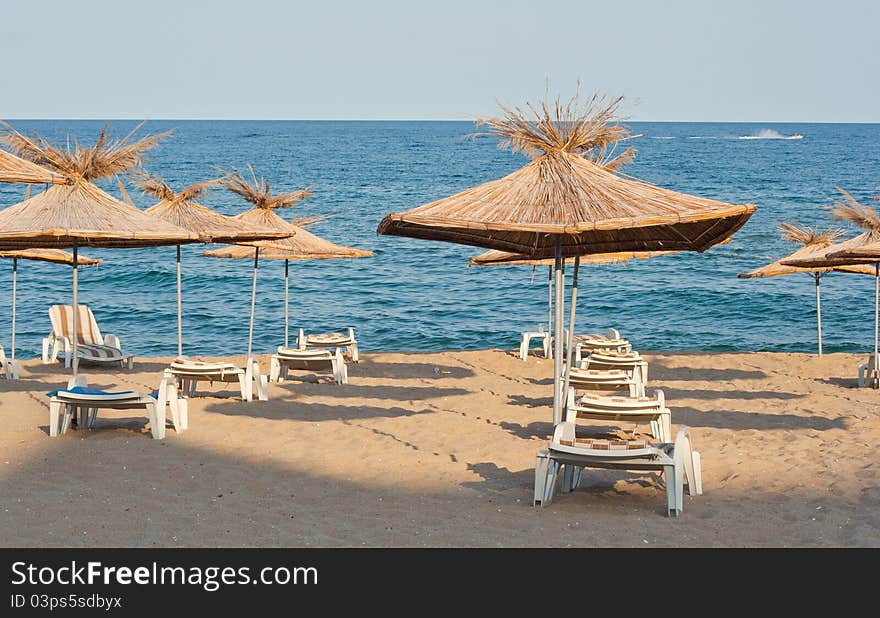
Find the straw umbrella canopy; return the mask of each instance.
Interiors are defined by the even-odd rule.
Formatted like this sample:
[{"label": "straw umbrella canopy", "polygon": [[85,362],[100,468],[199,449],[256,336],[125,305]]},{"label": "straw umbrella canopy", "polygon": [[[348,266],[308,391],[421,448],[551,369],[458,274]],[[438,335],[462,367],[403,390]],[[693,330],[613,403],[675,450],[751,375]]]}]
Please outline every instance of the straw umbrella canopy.
[{"label": "straw umbrella canopy", "polygon": [[237,243],[245,246],[218,249],[220,255],[211,250],[202,254],[209,257],[248,258],[253,257],[254,261],[248,340],[248,357],[252,356],[252,351],[258,267],[262,249],[269,249],[274,253],[280,249],[273,244],[289,242],[302,233],[308,233],[286,221],[275,212],[278,209],[288,208],[311,196],[311,186],[301,190],[273,194],[269,181],[262,177],[258,179],[252,166],[248,164],[252,182],[242,178],[237,172],[218,169],[226,175],[219,181],[222,186],[255,206],[252,210],[236,215],[233,219],[246,225],[288,233],[288,238],[281,241],[260,241],[245,243]]},{"label": "straw umbrella canopy", "polygon": [[[504,117],[478,121],[505,145],[532,158],[528,164],[513,173],[403,213],[391,213],[380,222],[377,233],[456,243],[518,253],[534,258],[555,258],[556,284],[556,350],[554,368],[554,424],[561,420],[562,288],[564,258],[590,254],[630,251],[704,251],[729,237],[745,223],[755,210],[754,204],[734,205],[664,189],[632,178],[618,176],[604,165],[615,145],[629,137],[628,131],[617,122],[616,111],[622,97],[608,103],[595,95],[582,106],[576,96],[567,103],[511,110],[502,107]],[[574,294],[579,262],[574,263]]]},{"label": "straw umbrella canopy", "polygon": [[[286,232],[250,225],[242,221],[225,216],[196,201],[210,189],[219,184],[220,178],[191,184],[179,191],[175,191],[158,175],[142,177],[139,186],[147,194],[161,201],[144,211],[147,215],[155,217],[197,234],[204,242],[228,242],[273,239],[281,239],[289,236]],[[181,248],[178,243],[176,251],[177,301],[178,355],[183,355],[182,311]],[[120,189],[124,192],[124,186],[120,184]]]},{"label": "straw umbrella canopy", "polygon": [[818,355],[822,356],[822,334],[820,280],[823,276],[832,271],[858,274],[874,275],[875,268],[865,264],[830,267],[800,267],[784,265],[782,261],[806,259],[820,254],[834,243],[844,232],[837,230],[829,230],[821,232],[795,222],[791,224],[785,223],[779,226],[783,238],[794,243],[801,243],[801,247],[789,255],[752,271],[738,274],[738,278],[744,279],[770,277],[799,273],[806,273],[813,277],[815,284],[817,319]]},{"label": "straw umbrella canopy", "polygon": [[[337,259],[371,257],[374,252],[336,244],[319,237],[304,228],[325,219],[321,217],[313,218],[296,220],[288,225],[296,229],[296,235],[282,241],[261,243],[259,250],[259,257],[266,259],[285,260],[284,275],[284,346],[289,347],[289,262],[317,259]],[[203,253],[209,257],[238,259],[251,257],[251,247],[232,245]]]},{"label": "straw umbrella canopy", "polygon": [[[67,178],[41,167],[31,162],[16,156],[0,148],[0,182],[11,183],[40,184],[68,184]],[[4,122],[0,126],[6,126]]]},{"label": "straw umbrella canopy", "polygon": [[[173,245],[200,241],[198,235],[144,213],[132,206],[119,201],[95,185],[91,181],[127,172],[142,165],[146,151],[155,146],[167,133],[148,136],[133,141],[133,131],[119,140],[112,140],[105,126],[93,147],[85,147],[78,144],[65,148],[51,144],[39,137],[29,138],[8,127],[0,134],[0,140],[24,157],[65,177],[70,184],[52,186],[42,192],[0,212],[0,250],[36,248],[73,248],[73,314],[78,316],[78,250],[80,246],[129,248]],[[77,373],[78,320],[74,320],[72,327],[73,353],[73,375]]]},{"label": "straw umbrella canopy", "polygon": [[[520,254],[494,250],[490,250],[469,259],[469,265],[490,266],[548,266],[548,333],[553,331],[553,269],[554,259],[532,259]],[[633,259],[645,259],[659,255],[679,253],[675,251],[648,251],[642,252],[631,251],[625,252],[586,255],[579,258],[581,264],[598,265],[618,264],[627,262]],[[566,265],[573,264],[577,258],[567,258],[565,261]]]},{"label": "straw umbrella canopy", "polygon": [[836,187],[843,197],[843,201],[835,201],[832,213],[834,218],[854,223],[864,231],[855,237],[841,243],[831,245],[810,256],[782,260],[782,265],[801,267],[839,267],[873,263],[875,279],[874,345],[872,382],[876,384],[880,381],[880,325],[880,261],[875,257],[857,257],[858,250],[862,247],[870,247],[880,241],[880,213],[869,207],[862,205],[850,194],[841,188]]},{"label": "straw umbrella canopy", "polygon": [[[73,265],[73,254],[57,249],[30,249],[15,251],[0,251],[0,259],[12,259],[12,304],[11,327],[11,360],[15,362],[16,343],[16,308],[17,286],[17,267],[19,259],[69,265]],[[78,262],[82,265],[99,265],[102,260],[78,255]]]}]

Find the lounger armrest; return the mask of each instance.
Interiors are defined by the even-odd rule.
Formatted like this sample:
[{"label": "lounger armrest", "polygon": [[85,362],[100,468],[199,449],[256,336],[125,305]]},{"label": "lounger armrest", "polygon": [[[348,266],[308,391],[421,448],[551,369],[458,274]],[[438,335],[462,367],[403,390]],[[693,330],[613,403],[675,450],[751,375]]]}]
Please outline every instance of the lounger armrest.
[{"label": "lounger armrest", "polygon": [[665,395],[662,389],[657,389],[654,391],[654,395],[658,402],[661,408],[666,408],[665,399]]},{"label": "lounger armrest", "polygon": [[104,338],[104,345],[116,348],[122,350],[121,344],[119,338],[115,335],[111,334],[107,334]]},{"label": "lounger armrest", "polygon": [[558,424],[554,429],[553,442],[558,444],[564,441],[568,441],[573,442],[575,439],[575,424],[570,421],[565,421]]}]

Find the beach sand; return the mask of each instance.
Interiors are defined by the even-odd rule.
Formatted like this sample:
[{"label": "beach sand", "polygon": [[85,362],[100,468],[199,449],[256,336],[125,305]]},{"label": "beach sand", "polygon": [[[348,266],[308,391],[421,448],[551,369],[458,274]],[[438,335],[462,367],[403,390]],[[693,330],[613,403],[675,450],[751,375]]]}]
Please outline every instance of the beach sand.
[{"label": "beach sand", "polygon": [[[146,547],[215,546],[880,546],[880,394],[856,387],[856,368],[864,356],[761,353],[729,354],[646,354],[650,364],[649,389],[664,389],[675,426],[688,425],[703,461],[703,496],[687,496],[681,518],[666,518],[666,492],[654,474],[586,470],[580,488],[543,509],[532,507],[535,452],[546,445],[551,429],[551,362],[534,356],[524,363],[508,351],[468,352],[363,354],[360,364],[350,365],[350,384],[340,387],[309,373],[294,374],[283,385],[270,385],[270,401],[245,404],[236,398],[235,385],[200,385],[201,397],[190,401],[189,430],[178,435],[169,425],[165,441],[151,440],[146,418],[131,411],[101,411],[93,430],[73,430],[58,438],[48,438],[47,391],[67,383],[64,367],[25,361],[20,382],[0,381],[0,546],[142,546]],[[170,359],[137,359],[134,371],[81,368],[93,386],[153,391]],[[584,421],[584,430],[614,431],[614,425]],[[268,371],[268,356],[260,357],[263,370]]]}]

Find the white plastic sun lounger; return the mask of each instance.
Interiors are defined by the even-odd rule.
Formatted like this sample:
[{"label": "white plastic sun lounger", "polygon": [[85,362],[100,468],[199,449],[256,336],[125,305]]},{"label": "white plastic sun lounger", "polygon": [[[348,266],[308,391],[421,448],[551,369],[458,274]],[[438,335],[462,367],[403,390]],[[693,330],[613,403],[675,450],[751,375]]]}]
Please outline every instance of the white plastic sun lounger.
[{"label": "white plastic sun lounger", "polygon": [[638,369],[642,382],[647,383],[648,375],[648,364],[638,352],[634,351],[626,353],[598,350],[589,352],[579,363],[579,367],[587,369],[606,370],[620,369],[625,370],[633,370]]},{"label": "white plastic sun lounger", "polygon": [[98,409],[145,409],[151,425],[151,431],[153,439],[163,439],[165,435],[166,405],[170,405],[175,430],[179,432],[186,428],[186,408],[181,409],[178,405],[178,400],[173,381],[163,378],[157,392],[151,395],[147,395],[132,391],[110,392],[88,388],[86,378],[80,375],[70,380],[67,388],[50,393],[49,416],[49,431],[51,437],[57,437],[67,432],[75,415],[79,417],[78,427],[82,429],[91,428],[97,416]]},{"label": "white plastic sun lounger", "polygon": [[585,352],[600,351],[622,353],[630,353],[632,350],[632,344],[627,340],[622,338],[617,330],[613,329],[607,329],[602,335],[598,334],[593,334],[575,335],[575,345],[574,354],[576,364],[580,364]]},{"label": "white plastic sun lounger", "polygon": [[359,362],[359,355],[358,344],[355,337],[354,328],[349,327],[346,333],[316,333],[305,335],[304,329],[300,328],[298,332],[297,347],[300,351],[309,348],[330,348],[345,349],[349,354],[352,362],[356,363]]},{"label": "white plastic sun lounger", "polygon": [[[77,326],[77,353],[79,360],[102,364],[118,364],[129,369],[133,368],[133,355],[126,354],[122,349],[119,338],[113,334],[102,335],[91,309],[85,305],[78,305],[79,320]],[[42,343],[42,360],[44,364],[54,362],[63,346],[65,368],[71,366],[73,349],[71,339],[73,316],[72,306],[54,305],[50,307],[49,314],[52,330]]]},{"label": "white plastic sun lounger", "polygon": [[175,380],[181,393],[187,397],[194,397],[197,383],[202,382],[238,383],[242,401],[252,402],[254,393],[254,385],[256,384],[258,400],[263,401],[268,400],[268,386],[267,377],[261,373],[257,360],[253,358],[249,359],[244,369],[230,363],[222,362],[208,362],[196,360],[185,357],[178,357],[165,371],[165,375]]},{"label": "white plastic sun lounger", "polygon": [[631,397],[607,396],[591,393],[576,397],[574,389],[569,388],[566,410],[566,421],[574,422],[579,418],[583,419],[623,421],[636,423],[649,421],[653,437],[660,441],[669,441],[671,437],[671,411],[666,405],[665,396],[662,390],[656,390],[653,397]]},{"label": "white plastic sun lounger", "polygon": [[877,381],[877,375],[878,371],[875,365],[875,359],[872,353],[868,360],[858,366],[858,384],[859,388],[863,388],[869,385],[873,386],[873,383]]},{"label": "white plastic sun lounger", "polygon": [[612,440],[576,438],[574,422],[563,422],[556,426],[553,438],[547,449],[537,452],[535,472],[534,505],[546,506],[552,503],[560,467],[564,467],[562,485],[562,492],[573,491],[579,484],[583,468],[597,468],[660,472],[664,477],[667,493],[667,515],[675,518],[683,512],[683,488],[685,477],[690,495],[702,495],[702,490],[700,454],[693,449],[688,427],[680,427],[674,443],[663,443],[651,444],[641,440]]},{"label": "white plastic sun lounger", "polygon": [[271,357],[270,374],[270,380],[274,383],[279,383],[287,378],[289,370],[318,371],[329,371],[333,373],[334,381],[338,384],[346,384],[348,380],[347,367],[340,348],[334,350],[296,349],[282,347]]},{"label": "white plastic sun lounger", "polygon": [[19,380],[19,375],[17,361],[7,358],[5,354],[4,348],[0,345],[0,376],[4,377],[8,380]]},{"label": "white plastic sun lounger", "polygon": [[627,389],[630,397],[643,397],[645,393],[645,383],[642,379],[641,366],[628,369],[614,369],[608,370],[586,369],[572,366],[569,376],[569,385],[576,390],[588,390],[615,391]]}]

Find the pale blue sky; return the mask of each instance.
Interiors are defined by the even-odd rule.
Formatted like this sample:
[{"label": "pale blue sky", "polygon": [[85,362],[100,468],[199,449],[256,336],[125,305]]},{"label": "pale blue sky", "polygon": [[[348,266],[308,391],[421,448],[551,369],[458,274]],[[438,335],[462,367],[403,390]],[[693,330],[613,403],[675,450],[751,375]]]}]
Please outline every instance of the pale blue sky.
[{"label": "pale blue sky", "polygon": [[730,121],[880,121],[880,53],[877,30],[880,19],[880,3],[872,0],[804,1],[707,0],[600,2],[591,0],[523,1],[438,0],[433,2],[375,0],[370,2],[237,0],[193,1],[192,0],[4,2],[0,24],[0,118],[152,118],[467,119],[496,111],[496,99],[512,105],[543,97],[548,78],[552,93],[571,94],[579,78],[584,90],[626,95],[625,113],[633,120]]}]

